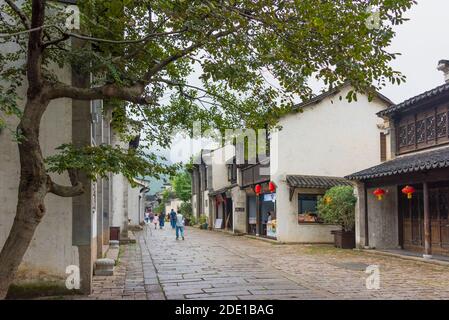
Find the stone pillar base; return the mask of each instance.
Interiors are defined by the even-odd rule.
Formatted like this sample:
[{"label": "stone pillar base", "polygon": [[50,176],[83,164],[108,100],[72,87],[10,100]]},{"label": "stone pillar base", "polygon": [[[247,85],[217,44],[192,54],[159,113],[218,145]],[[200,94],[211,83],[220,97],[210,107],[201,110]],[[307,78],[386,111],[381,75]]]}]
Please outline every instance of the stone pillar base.
[{"label": "stone pillar base", "polygon": [[115,262],[113,259],[105,258],[101,259],[96,260],[94,274],[97,276],[112,276],[114,268]]},{"label": "stone pillar base", "polygon": [[109,243],[110,248],[119,248],[119,241],[117,240],[110,240]]}]

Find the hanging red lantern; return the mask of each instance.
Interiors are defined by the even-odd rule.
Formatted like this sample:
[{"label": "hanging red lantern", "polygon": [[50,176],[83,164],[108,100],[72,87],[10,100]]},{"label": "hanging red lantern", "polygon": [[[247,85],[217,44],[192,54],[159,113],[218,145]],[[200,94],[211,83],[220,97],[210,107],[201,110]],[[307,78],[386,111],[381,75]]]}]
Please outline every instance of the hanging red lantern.
[{"label": "hanging red lantern", "polygon": [[386,191],[384,189],[378,188],[376,189],[375,189],[373,193],[378,199],[378,200],[382,200],[384,195],[385,195]]},{"label": "hanging red lantern", "polygon": [[262,185],[258,184],[256,185],[254,190],[255,190],[256,195],[259,195],[261,192],[261,186]]},{"label": "hanging red lantern", "polygon": [[402,193],[406,194],[408,199],[412,199],[413,192],[414,194],[416,191],[414,187],[408,185],[402,189]]},{"label": "hanging red lantern", "polygon": [[270,181],[269,184],[269,190],[272,194],[273,193],[276,191],[276,187],[275,183]]}]

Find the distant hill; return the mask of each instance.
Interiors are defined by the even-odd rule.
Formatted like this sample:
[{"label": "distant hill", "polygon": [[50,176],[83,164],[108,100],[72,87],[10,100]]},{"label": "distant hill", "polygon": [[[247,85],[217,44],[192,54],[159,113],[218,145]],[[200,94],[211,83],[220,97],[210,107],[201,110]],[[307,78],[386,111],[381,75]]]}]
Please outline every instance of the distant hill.
[{"label": "distant hill", "polygon": [[169,177],[165,176],[161,178],[163,179],[147,178],[145,179],[150,181],[150,194],[154,194],[162,190],[163,185],[167,180],[168,182]]}]

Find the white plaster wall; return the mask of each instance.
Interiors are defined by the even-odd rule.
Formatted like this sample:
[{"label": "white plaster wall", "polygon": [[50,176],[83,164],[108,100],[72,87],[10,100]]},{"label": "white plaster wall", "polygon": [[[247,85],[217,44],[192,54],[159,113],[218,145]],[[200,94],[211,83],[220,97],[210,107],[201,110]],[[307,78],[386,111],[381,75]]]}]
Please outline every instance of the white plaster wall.
[{"label": "white plaster wall", "polygon": [[[123,230],[127,222],[125,218],[125,208],[127,200],[125,198],[125,194],[128,190],[129,183],[127,179],[121,174],[112,174],[112,186],[111,193],[112,205],[111,203],[112,212],[111,227],[119,227]],[[120,136],[115,132],[111,132],[111,145],[120,147],[125,149],[129,147],[127,144],[120,140]]]},{"label": "white plaster wall", "polygon": [[[137,185],[137,187],[133,187],[128,182],[128,216],[130,220],[131,218],[130,224],[133,225],[138,225],[143,219],[143,217],[139,217],[139,209],[142,210],[140,206],[139,205],[139,198],[140,192],[139,192],[142,187],[143,186]],[[142,216],[144,211],[140,211]]]},{"label": "white plaster wall", "polygon": [[[233,214],[233,232],[240,233],[247,233],[247,223],[246,200],[246,193],[244,190],[240,190],[240,187],[236,186],[236,187],[232,188],[231,193],[232,198]],[[236,211],[236,208],[243,208],[243,211]]]},{"label": "white plaster wall", "polygon": [[[344,98],[350,87],[342,89],[341,93],[325,99],[319,103],[305,108],[302,113],[289,114],[280,119],[282,130],[273,132],[270,144],[271,151],[270,158],[271,179],[277,184],[277,198],[276,205],[278,224],[278,239],[287,242],[333,242],[328,230],[335,228],[321,225],[299,225],[297,221],[297,192],[290,203],[289,199],[289,189],[285,180],[287,174],[334,176],[344,176],[380,163],[380,130],[378,126],[384,121],[375,114],[388,106],[376,98],[371,102],[364,96],[358,95],[358,101],[348,103]],[[339,101],[339,95],[343,96],[343,100]]]},{"label": "white plaster wall", "polygon": [[112,217],[111,222],[112,220],[111,226],[123,228],[124,222],[124,204],[125,206],[124,192],[127,187],[124,182],[126,180],[122,174],[114,174],[112,177]]},{"label": "white plaster wall", "polygon": [[[338,176],[344,176],[380,163],[380,156],[379,125],[383,124],[383,120],[375,114],[386,107],[379,99],[369,102],[365,96],[358,96],[358,101],[349,103],[344,98],[341,102],[337,96],[327,98],[316,105],[306,107],[303,112],[288,115],[280,119],[282,130],[274,132],[271,144],[271,175],[300,174]],[[345,96],[349,88],[342,89],[341,96]]]},{"label": "white plaster wall", "polygon": [[208,192],[207,190],[203,192],[203,196],[202,201],[203,199],[203,204],[204,212],[200,213],[207,216],[208,218],[210,211],[210,207],[209,190]]},{"label": "white plaster wall", "polygon": [[[46,275],[66,278],[65,269],[68,265],[79,265],[77,246],[72,248],[72,199],[59,197],[48,193],[45,202],[47,212],[37,229],[34,237],[25,255],[19,271],[19,277],[33,278]],[[0,211],[0,248],[2,247],[8,235],[14,219],[16,210],[19,178],[19,156],[16,142],[11,141],[11,135],[6,129],[0,133],[0,200],[2,204]],[[72,126],[71,99],[59,99],[51,102],[42,119],[40,135],[41,147],[45,157],[56,153],[55,148],[61,144],[71,142],[72,134]],[[53,181],[66,185],[71,185],[66,173],[61,176],[52,174]],[[70,83],[71,73],[69,69],[60,72],[60,78],[63,82]],[[18,123],[17,119],[9,117],[8,122],[11,128],[15,128]],[[26,89],[24,85],[17,94],[25,98]]]},{"label": "white plaster wall", "polygon": [[194,216],[198,216],[197,207],[197,196],[198,195],[194,194],[193,193],[191,202],[192,204],[192,213]]},{"label": "white plaster wall", "polygon": [[325,224],[298,224],[298,193],[318,193],[317,191],[295,190],[292,201],[289,200],[289,189],[285,181],[276,182],[278,187],[276,191],[276,205],[277,235],[277,240],[284,242],[313,243],[333,243],[333,236],[330,232],[333,230],[341,230],[340,226]]},{"label": "white plaster wall", "polygon": [[166,210],[166,214],[170,214],[169,213],[173,208],[177,213],[180,208],[180,207],[183,202],[182,200],[178,199],[171,199],[170,201],[166,203],[165,210]]},{"label": "white plaster wall", "polygon": [[230,185],[230,182],[228,181],[227,168],[226,162],[231,159],[235,154],[235,149],[233,145],[227,145],[212,152],[211,153],[213,170],[212,168],[212,186],[213,190],[218,190]]}]

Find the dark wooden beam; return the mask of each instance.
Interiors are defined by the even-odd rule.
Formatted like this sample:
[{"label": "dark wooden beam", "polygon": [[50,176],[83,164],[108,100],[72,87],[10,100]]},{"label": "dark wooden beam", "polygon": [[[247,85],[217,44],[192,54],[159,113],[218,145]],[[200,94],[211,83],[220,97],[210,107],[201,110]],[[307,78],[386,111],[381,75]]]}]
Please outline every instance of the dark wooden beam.
[{"label": "dark wooden beam", "polygon": [[261,227],[260,218],[260,196],[256,194],[256,235],[259,236],[260,234],[260,225]]},{"label": "dark wooden beam", "polygon": [[292,201],[295,189],[294,187],[290,187],[289,190],[289,199],[290,203]]},{"label": "dark wooden beam", "polygon": [[364,181],[367,188],[371,188],[384,186],[395,185],[420,184],[424,182],[432,182],[445,181],[449,180],[449,168],[444,168],[442,169],[434,169],[423,172],[405,173],[386,177],[367,180]]},{"label": "dark wooden beam", "polygon": [[430,213],[429,196],[429,192],[428,183],[424,181],[423,186],[424,210],[424,244],[425,248],[424,257],[430,258],[432,254],[431,243],[431,228]]}]

